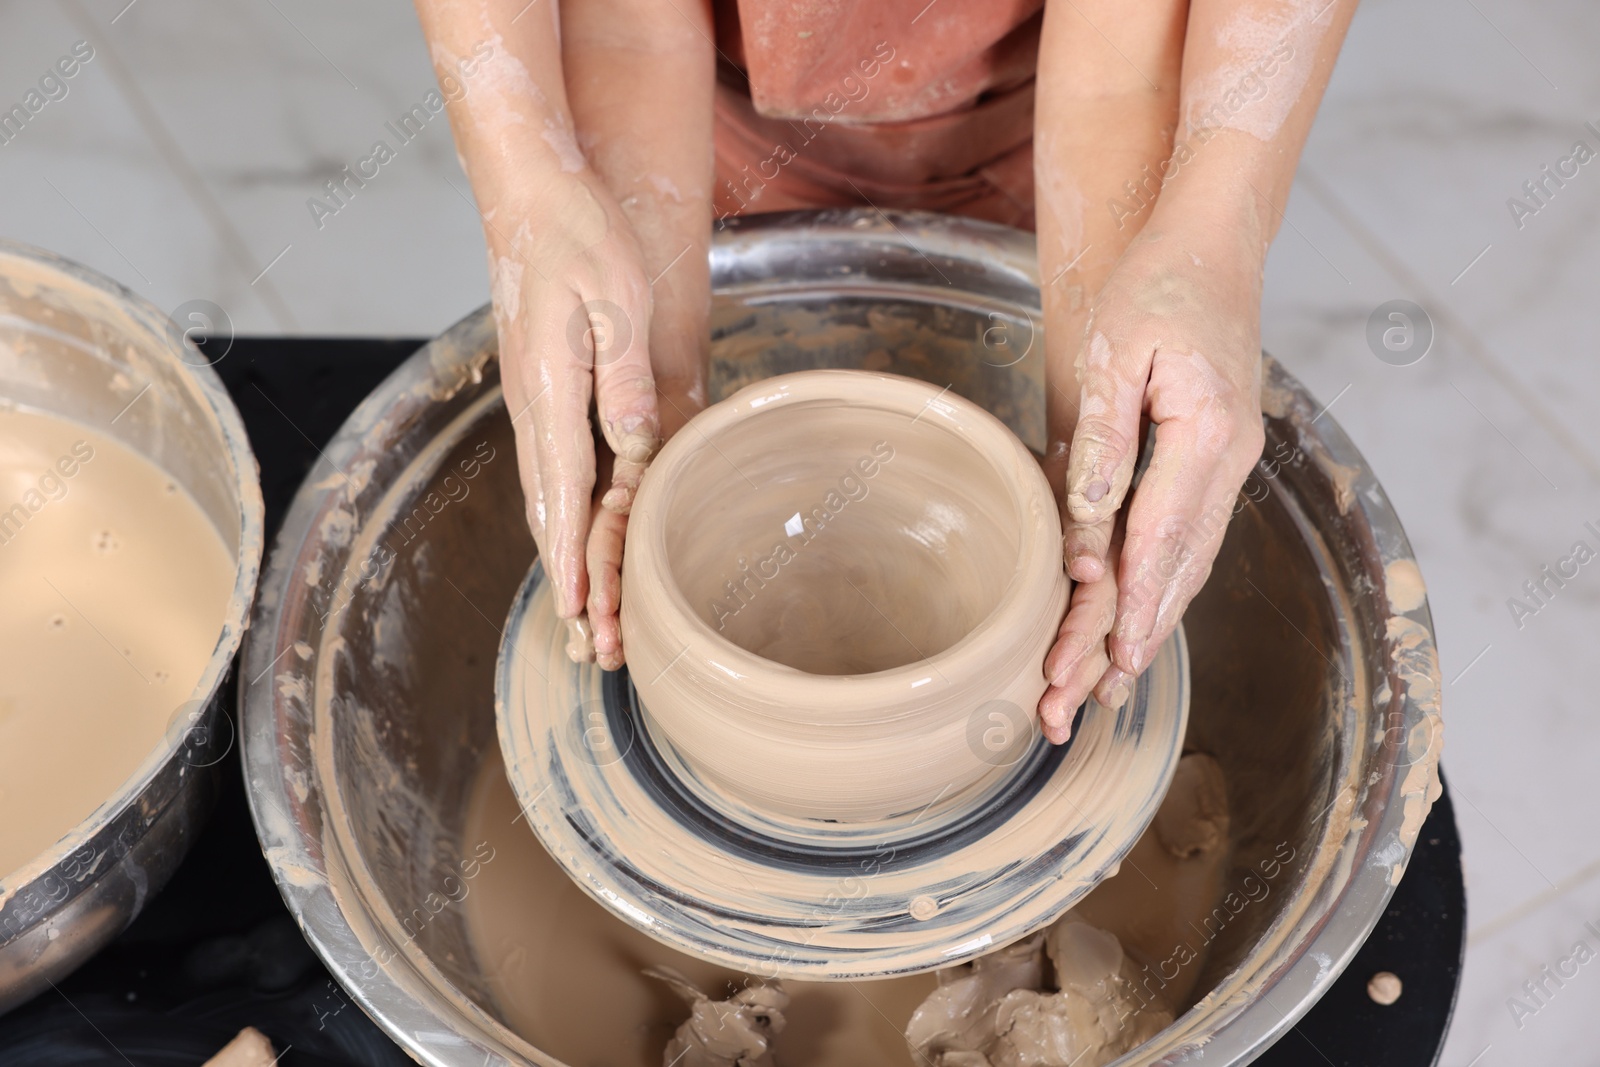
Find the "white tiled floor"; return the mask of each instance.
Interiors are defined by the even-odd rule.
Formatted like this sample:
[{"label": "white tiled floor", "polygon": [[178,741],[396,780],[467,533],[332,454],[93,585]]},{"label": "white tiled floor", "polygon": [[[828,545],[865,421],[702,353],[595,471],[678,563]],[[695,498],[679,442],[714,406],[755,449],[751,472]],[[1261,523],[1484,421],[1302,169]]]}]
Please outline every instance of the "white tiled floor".
[{"label": "white tiled floor", "polygon": [[[1600,119],[1600,27],[1590,0],[1368,0],[1359,13],[1317,127],[1267,277],[1265,345],[1325,399],[1343,393],[1333,410],[1377,470],[1407,524],[1428,579],[1447,683],[1448,768],[1466,849],[1471,938],[1460,1006],[1444,1064],[1600,1063],[1600,966],[1584,968],[1519,1025],[1507,1004],[1542,967],[1567,956],[1600,911],[1600,798],[1591,788],[1600,741],[1592,694],[1600,691],[1600,568],[1587,568],[1519,631],[1505,602],[1600,520],[1600,365],[1590,347],[1600,308],[1589,290],[1600,256],[1600,164],[1586,167],[1519,231],[1505,201],[1580,138],[1600,148],[1583,123]],[[0,145],[0,234],[47,247],[116,276],[166,309],[200,296],[226,307],[240,332],[435,334],[486,298],[480,231],[441,119],[319,231],[305,200],[433,85],[427,57],[409,4],[254,0],[65,0],[59,5],[0,1],[0,104],[7,106],[77,40],[88,38],[97,56],[12,144]],[[1402,369],[1377,361],[1363,339],[1368,313],[1389,298],[1410,298],[1430,311],[1440,335],[1427,359]]]},{"label": "white tiled floor", "polygon": [[442,115],[319,229],[305,202],[342,167],[369,153],[385,127],[435,86],[411,6],[403,3],[321,4],[283,0],[144,0],[97,3],[66,0],[59,4],[0,4],[0,97],[8,105],[76,41],[87,39],[96,51],[63,100],[49,104],[17,139],[0,147],[0,231],[107,271],[169,311],[189,299],[206,298],[226,309],[239,332],[433,334],[483,302],[488,291],[478,223]]},{"label": "white tiled floor", "polygon": [[[1519,231],[1505,201],[1581,138],[1600,148],[1583,123],[1600,115],[1600,79],[1587,53],[1600,36],[1590,5],[1572,2],[1525,7],[1498,0],[1367,2],[1358,17],[1304,162],[1289,218],[1269,263],[1264,342],[1320,395],[1331,397],[1353,382],[1333,411],[1371,461],[1407,524],[1428,582],[1446,679],[1447,766],[1465,847],[1469,900],[1469,949],[1460,1005],[1443,1062],[1448,1066],[1600,1062],[1600,981],[1585,967],[1541,1007],[1521,987],[1584,940],[1600,948],[1583,924],[1600,918],[1600,838],[1587,831],[1600,815],[1591,760],[1600,742],[1592,695],[1600,681],[1594,638],[1600,630],[1600,574],[1586,569],[1519,630],[1505,602],[1544,566],[1567,554],[1588,520],[1600,523],[1600,424],[1590,408],[1600,391],[1600,370],[1584,343],[1597,318],[1582,281],[1596,269],[1600,178],[1586,167]],[[1368,352],[1361,328],[1373,306],[1392,298],[1411,299],[1431,311],[1440,336],[1428,358],[1406,369],[1382,364]],[[1510,997],[1520,997],[1538,1013],[1513,1017]]]}]

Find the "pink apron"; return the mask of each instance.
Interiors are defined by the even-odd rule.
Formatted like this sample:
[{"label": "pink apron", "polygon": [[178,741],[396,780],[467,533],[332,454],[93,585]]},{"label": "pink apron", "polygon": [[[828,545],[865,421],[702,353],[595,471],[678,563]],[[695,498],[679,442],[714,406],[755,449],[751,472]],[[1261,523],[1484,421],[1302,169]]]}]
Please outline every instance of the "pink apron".
[{"label": "pink apron", "polygon": [[796,208],[859,205],[956,213],[1027,228],[1033,228],[1032,115],[1042,0],[738,0],[737,5],[719,0],[715,6],[719,69],[716,103],[716,212],[719,217]]}]

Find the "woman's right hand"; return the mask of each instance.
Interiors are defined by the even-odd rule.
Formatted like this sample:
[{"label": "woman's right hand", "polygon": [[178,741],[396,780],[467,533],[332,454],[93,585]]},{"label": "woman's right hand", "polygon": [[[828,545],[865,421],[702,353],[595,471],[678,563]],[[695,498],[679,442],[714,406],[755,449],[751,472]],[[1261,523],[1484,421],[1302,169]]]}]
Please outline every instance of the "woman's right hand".
[{"label": "woman's right hand", "polygon": [[[559,615],[574,627],[590,608],[604,666],[621,664],[616,609],[623,527],[644,467],[660,444],[661,422],[648,348],[653,299],[638,240],[615,199],[588,170],[550,181],[525,203],[486,212],[493,305],[507,408],[512,417],[528,522],[538,544]],[[589,419],[592,399],[599,440]]]},{"label": "woman's right hand", "polygon": [[628,512],[645,465],[658,446],[706,403],[715,64],[710,4],[681,5],[673,0],[574,0],[536,5],[523,0],[415,0],[447,101],[458,152],[482,215],[506,402],[513,422],[528,523],[538,543],[558,612],[577,633],[568,650],[592,642],[591,657],[608,670],[622,666],[620,570]]}]

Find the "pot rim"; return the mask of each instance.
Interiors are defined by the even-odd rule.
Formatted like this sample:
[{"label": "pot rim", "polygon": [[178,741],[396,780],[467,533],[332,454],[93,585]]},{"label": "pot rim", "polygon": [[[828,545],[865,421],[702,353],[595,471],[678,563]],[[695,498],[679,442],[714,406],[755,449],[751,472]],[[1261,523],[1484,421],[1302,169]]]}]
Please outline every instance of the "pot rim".
[{"label": "pot rim", "polygon": [[[866,707],[877,708],[912,693],[912,684],[932,673],[955,680],[958,689],[977,668],[1014,655],[1021,643],[1013,636],[1038,618],[1054,587],[1040,575],[1061,542],[1059,514],[1049,483],[1031,452],[1001,421],[983,408],[945,389],[902,376],[863,370],[821,369],[781,375],[753,383],[698,415],[665,446],[644,475],[630,516],[631,538],[642,520],[645,536],[629,542],[635,573],[662,574],[665,596],[656,601],[669,616],[659,624],[684,639],[695,657],[737,673],[741,690],[755,692],[761,701],[740,708],[780,723],[840,725]],[[962,638],[939,652],[897,667],[861,675],[823,675],[804,671],[750,652],[716,631],[690,605],[670,565],[665,521],[678,498],[678,473],[702,456],[728,431],[784,409],[820,402],[875,409],[892,415],[935,419],[971,448],[1005,485],[1018,531],[1017,562],[993,606]],[[792,687],[801,680],[824,695],[814,705],[815,718],[764,710],[792,701]],[[891,383],[895,395],[861,404],[858,387],[864,377]],[[880,726],[922,712],[910,708],[871,723]]]}]

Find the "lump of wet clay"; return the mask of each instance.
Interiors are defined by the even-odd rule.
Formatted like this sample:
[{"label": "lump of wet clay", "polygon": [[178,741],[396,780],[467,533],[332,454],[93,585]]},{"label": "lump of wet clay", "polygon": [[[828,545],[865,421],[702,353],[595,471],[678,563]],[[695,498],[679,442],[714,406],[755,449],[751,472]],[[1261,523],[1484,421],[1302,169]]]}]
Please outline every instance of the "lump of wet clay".
[{"label": "lump of wet clay", "polygon": [[779,983],[749,985],[725,1000],[715,1001],[675,970],[661,966],[647,969],[645,975],[665,982],[689,1005],[692,1012],[663,1050],[663,1067],[774,1067],[772,1039],[784,1029],[789,997]]},{"label": "lump of wet clay", "polygon": [[[1143,1043],[1173,1021],[1172,1012],[1143,998],[1138,987],[1139,966],[1127,956],[1117,935],[1083,921],[1070,913],[1047,931],[1047,949],[1055,968],[1055,995],[1034,994],[1035,1003],[1015,1003],[1011,1008],[1012,1023],[1004,1028],[994,1067],[1045,1067],[1056,1063],[1092,1067],[1110,1061]],[[1007,1006],[1003,1002],[1000,1013],[1002,1024],[1006,1022]]]},{"label": "lump of wet clay", "polygon": [[940,987],[915,1011],[907,1029],[907,1039],[919,1061],[937,1067],[1099,1067],[1134,1049],[1170,1024],[1192,995],[1209,946],[1205,923],[1220,898],[1230,847],[1226,781],[1215,758],[1195,752],[1183,757],[1153,822],[1122,862],[1122,872],[1107,879],[1045,932],[961,967],[939,972]]},{"label": "lump of wet clay", "polygon": [[1226,784],[1220,765],[1212,756],[1192,752],[1180,760],[1170,787],[1153,822],[1156,834],[1161,843],[1173,856],[1181,859],[1215,851],[1228,840],[1229,820]]},{"label": "lump of wet clay", "polygon": [[1129,956],[1141,966],[1141,993],[1175,1013],[1186,1005],[1200,977],[1211,943],[1232,917],[1225,909],[1220,923],[1215,912],[1224,896],[1224,880],[1231,854],[1226,785],[1219,763],[1208,754],[1192,753],[1181,758],[1173,782],[1152,823],[1123,860],[1120,873],[1099,885],[1069,913],[1115,934]]},{"label": "lump of wet clay", "polygon": [[272,1067],[278,1058],[269,1039],[254,1027],[245,1027],[231,1041],[205,1063],[203,1067]]},{"label": "lump of wet clay", "polygon": [[[1136,988],[1137,970],[1114,935],[1067,915],[1043,934],[973,963],[965,973],[944,984],[914,1013],[906,1035],[917,1058],[939,1067],[1091,1067],[1106,1063],[1140,1044],[1172,1021],[1168,1011],[1147,1009]],[[1046,991],[1040,948],[1046,948],[1053,967],[1053,991]]]},{"label": "lump of wet clay", "polygon": [[1042,988],[1045,974],[1044,937],[1042,933],[960,966],[937,972],[939,987],[915,1010],[907,1026],[906,1037],[916,1054],[939,1067],[978,1067],[989,1062],[982,1057],[983,1051],[993,1046],[997,1035],[997,1004],[1013,991],[1035,991]]}]

